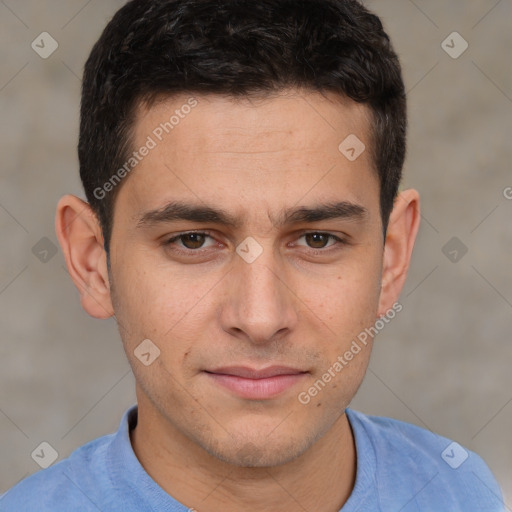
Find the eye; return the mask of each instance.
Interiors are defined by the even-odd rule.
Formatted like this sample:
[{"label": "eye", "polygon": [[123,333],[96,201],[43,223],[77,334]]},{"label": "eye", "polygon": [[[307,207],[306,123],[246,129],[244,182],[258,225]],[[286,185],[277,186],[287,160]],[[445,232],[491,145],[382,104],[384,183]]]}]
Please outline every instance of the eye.
[{"label": "eye", "polygon": [[[213,247],[217,244],[209,232],[202,232],[194,231],[192,232],[187,232],[176,235],[164,242],[164,246],[172,248],[170,249],[178,254],[188,255],[201,254],[209,248]],[[345,245],[349,243],[339,237],[330,233],[318,232],[307,232],[300,235],[297,240],[305,239],[305,243],[296,243],[295,245],[308,247],[313,251],[327,252],[331,250],[337,250],[336,246]],[[211,242],[206,244],[209,238]]]},{"label": "eye", "polygon": [[[325,249],[326,247],[330,247],[334,245],[347,243],[339,237],[329,233],[317,232],[308,232],[310,233],[305,233],[300,236],[299,239],[304,238],[306,242],[307,246],[313,249]],[[331,239],[334,243],[327,245]],[[296,245],[302,245],[301,243]]]},{"label": "eye", "polygon": [[[207,238],[209,238],[213,240],[209,233],[203,232],[190,232],[177,235],[168,240],[165,244],[166,246],[174,245],[178,248],[183,247],[189,251],[193,251],[204,248],[204,244]],[[175,244],[178,240],[181,244]]]}]

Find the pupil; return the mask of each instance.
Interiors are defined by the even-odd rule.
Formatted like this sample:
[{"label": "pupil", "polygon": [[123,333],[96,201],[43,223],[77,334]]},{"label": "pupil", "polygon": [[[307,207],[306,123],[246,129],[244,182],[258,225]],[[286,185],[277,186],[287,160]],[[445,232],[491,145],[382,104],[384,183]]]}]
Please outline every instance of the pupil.
[{"label": "pupil", "polygon": [[[305,236],[311,237],[310,238],[310,240],[313,239],[312,243],[313,248],[324,248],[327,240],[327,238],[325,235],[317,233],[312,233],[314,234],[309,234]],[[314,245],[316,244],[320,243],[319,244],[321,245]]]},{"label": "pupil", "polygon": [[[185,235],[185,240],[191,240],[191,243],[187,244],[186,242],[185,245],[188,248],[200,248],[204,242],[203,237],[204,239],[204,235],[194,233],[190,233],[192,234]],[[193,247],[189,247],[190,244]]]}]

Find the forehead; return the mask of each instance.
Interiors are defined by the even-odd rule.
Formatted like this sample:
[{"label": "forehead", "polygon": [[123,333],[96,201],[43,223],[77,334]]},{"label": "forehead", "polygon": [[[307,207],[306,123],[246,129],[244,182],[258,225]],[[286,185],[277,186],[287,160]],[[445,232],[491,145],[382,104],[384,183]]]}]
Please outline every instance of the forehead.
[{"label": "forehead", "polygon": [[206,200],[233,206],[232,213],[243,215],[243,208],[262,210],[262,204],[279,203],[279,209],[294,205],[307,195],[312,199],[331,194],[321,198],[331,202],[341,199],[360,203],[368,189],[378,190],[378,181],[368,149],[352,162],[339,148],[345,140],[357,140],[369,148],[370,115],[367,107],[336,95],[289,90],[264,98],[236,98],[217,95],[202,95],[182,94],[161,99],[149,107],[139,107],[133,129],[132,149],[150,147],[122,187],[127,189],[122,194],[134,210],[162,207],[172,199],[188,198],[198,202]]},{"label": "forehead", "polygon": [[[139,105],[134,125],[135,143],[142,142],[150,132],[159,140],[172,133],[176,147],[182,151],[198,149],[215,152],[233,152],[233,144],[241,144],[243,153],[249,153],[248,149],[266,151],[271,150],[304,149],[303,144],[312,149],[325,149],[327,145],[350,133],[358,134],[361,139],[368,139],[371,114],[368,107],[335,93],[285,89],[276,93],[260,96],[238,97],[209,94],[204,95],[181,94],[170,97],[162,96],[150,106]],[[186,129],[191,123],[195,129]],[[250,144],[250,148],[245,148],[245,144]]]}]

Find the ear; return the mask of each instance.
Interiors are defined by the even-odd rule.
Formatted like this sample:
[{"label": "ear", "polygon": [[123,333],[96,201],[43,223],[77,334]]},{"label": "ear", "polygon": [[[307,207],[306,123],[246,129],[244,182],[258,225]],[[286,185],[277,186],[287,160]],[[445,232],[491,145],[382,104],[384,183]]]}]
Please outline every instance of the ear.
[{"label": "ear", "polygon": [[68,271],[75,285],[80,292],[82,308],[90,315],[96,318],[103,319],[111,317],[114,313],[110,293],[110,286],[107,268],[106,253],[103,247],[103,237],[101,228],[96,215],[88,203],[73,195],[66,195],[58,201],[56,216],[56,233],[64,255]]},{"label": "ear", "polygon": [[420,222],[420,201],[418,192],[412,188],[402,192],[395,198],[394,207],[390,216],[384,249],[381,289],[378,312],[379,317],[384,316],[398,299],[404,284],[409,267],[412,253]]}]

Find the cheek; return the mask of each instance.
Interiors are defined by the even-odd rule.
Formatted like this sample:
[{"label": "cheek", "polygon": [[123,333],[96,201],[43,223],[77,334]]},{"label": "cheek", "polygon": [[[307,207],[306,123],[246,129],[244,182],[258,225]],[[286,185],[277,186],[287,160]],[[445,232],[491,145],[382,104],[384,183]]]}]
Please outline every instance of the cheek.
[{"label": "cheek", "polygon": [[[178,279],[165,280],[165,272],[160,272],[154,266],[152,271],[137,271],[135,266],[128,263],[119,268],[115,278],[115,311],[124,348],[137,382],[147,396],[152,397],[155,403],[168,404],[182,402],[182,395],[179,391],[184,377],[192,375],[193,369],[187,371],[189,355],[193,349],[199,327],[189,320],[196,314],[204,314],[200,307],[201,290],[191,291]],[[184,410],[188,410],[186,401],[180,405]],[[146,360],[143,354],[150,353]]]},{"label": "cheek", "polygon": [[133,350],[145,339],[150,339],[160,350],[159,358],[167,368],[176,368],[187,363],[187,355],[197,342],[201,334],[207,332],[205,325],[209,323],[211,314],[211,306],[209,292],[220,278],[206,275],[200,278],[191,279],[189,275],[181,275],[173,269],[160,267],[156,264],[145,262],[142,257],[138,262],[124,258],[123,264],[116,269],[114,283],[114,307],[125,349],[129,358],[133,360]]},{"label": "cheek", "polygon": [[377,314],[380,291],[379,272],[379,265],[376,255],[372,258],[368,254],[365,260],[355,260],[349,264],[342,266],[332,275],[327,279],[323,279],[315,286],[310,286],[304,293],[306,297],[310,297],[308,304],[315,313],[328,327],[336,338],[342,343],[346,341],[374,323]]},{"label": "cheek", "polygon": [[380,290],[378,257],[377,250],[373,258],[368,250],[367,257],[336,275],[325,288],[325,296],[318,304],[318,314],[325,322],[329,328],[331,343],[324,344],[324,364],[316,377],[317,387],[311,390],[313,396],[318,388],[322,390],[312,402],[322,410],[329,410],[335,415],[340,403],[346,407],[355,394],[364,377],[371,353],[372,339],[365,330],[374,324],[377,314]]}]

